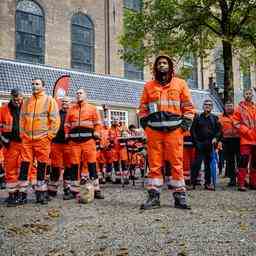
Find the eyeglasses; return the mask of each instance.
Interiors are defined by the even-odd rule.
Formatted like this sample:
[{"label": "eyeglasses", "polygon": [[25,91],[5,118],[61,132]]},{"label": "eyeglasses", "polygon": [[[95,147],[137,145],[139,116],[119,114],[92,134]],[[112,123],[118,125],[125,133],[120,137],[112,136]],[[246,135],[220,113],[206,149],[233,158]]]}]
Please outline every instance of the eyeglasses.
[{"label": "eyeglasses", "polygon": [[204,104],[204,106],[214,106],[211,104],[206,104],[208,103]]},{"label": "eyeglasses", "polygon": [[40,85],[40,83],[32,83],[32,85]]}]

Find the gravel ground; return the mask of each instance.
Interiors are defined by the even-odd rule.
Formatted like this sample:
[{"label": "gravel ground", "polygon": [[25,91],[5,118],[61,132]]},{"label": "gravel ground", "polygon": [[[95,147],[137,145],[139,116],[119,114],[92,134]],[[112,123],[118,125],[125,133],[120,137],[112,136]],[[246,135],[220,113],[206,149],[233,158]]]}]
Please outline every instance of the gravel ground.
[{"label": "gravel ground", "polygon": [[96,200],[92,204],[81,205],[73,201],[63,201],[60,194],[58,199],[52,200],[47,206],[35,205],[33,196],[27,205],[14,208],[8,208],[4,205],[3,198],[7,193],[3,192],[0,193],[2,200],[0,207],[0,255],[6,256],[13,255],[76,256],[80,255],[93,256],[126,256],[141,255],[145,256],[176,255],[256,255],[256,191],[250,191],[243,193],[226,187],[226,180],[222,179],[216,192],[204,191],[200,187],[195,191],[189,191],[189,201],[192,207],[191,211],[175,209],[173,205],[173,200],[168,190],[163,190],[161,196],[162,208],[143,212],[139,211],[139,206],[147,196],[142,188],[141,184],[129,185],[124,188],[118,185],[104,185],[105,200]]}]

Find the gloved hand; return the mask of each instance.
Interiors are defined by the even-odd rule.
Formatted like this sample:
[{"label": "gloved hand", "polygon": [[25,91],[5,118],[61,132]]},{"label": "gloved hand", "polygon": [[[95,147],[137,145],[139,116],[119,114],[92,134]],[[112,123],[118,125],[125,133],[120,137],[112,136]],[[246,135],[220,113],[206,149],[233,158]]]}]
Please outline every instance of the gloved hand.
[{"label": "gloved hand", "polygon": [[96,140],[100,140],[100,134],[98,132],[94,132],[93,135],[94,139]]},{"label": "gloved hand", "polygon": [[183,118],[181,123],[180,126],[184,131],[188,131],[190,128],[192,124],[192,120],[187,118]]},{"label": "gloved hand", "polygon": [[140,124],[143,129],[145,129],[147,125],[148,121],[148,118],[147,117],[143,117],[141,118],[140,119]]}]

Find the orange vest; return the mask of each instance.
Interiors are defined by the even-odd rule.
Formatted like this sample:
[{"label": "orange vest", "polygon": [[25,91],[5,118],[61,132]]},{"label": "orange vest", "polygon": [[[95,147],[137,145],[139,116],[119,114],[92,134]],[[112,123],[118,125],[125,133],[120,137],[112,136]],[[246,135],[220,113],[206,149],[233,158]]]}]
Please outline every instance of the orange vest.
[{"label": "orange vest", "polygon": [[[178,126],[182,123],[182,118],[186,118],[192,121],[194,116],[195,110],[193,106],[192,101],[191,95],[187,85],[185,81],[176,77],[173,77],[170,83],[164,86],[160,85],[158,81],[154,80],[150,81],[144,86],[144,90],[141,99],[139,115],[141,117],[147,117],[151,114],[162,112],[161,118],[154,120],[150,120],[148,124],[151,128],[168,127],[173,127]],[[163,120],[163,117],[166,117],[166,120]]]},{"label": "orange vest", "polygon": [[237,128],[235,126],[234,117],[233,119],[234,114],[229,114],[231,115],[222,115],[219,117],[219,121],[222,127],[222,132],[223,138],[238,138],[239,136],[239,132]]},{"label": "orange vest", "polygon": [[23,138],[36,140],[44,138],[48,136],[50,140],[51,139],[56,136],[58,130],[60,125],[60,120],[58,108],[56,100],[42,92],[41,92],[36,95],[33,95],[23,103],[21,111],[20,123],[21,137]]},{"label": "orange vest", "polygon": [[102,149],[106,149],[109,145],[109,128],[104,128],[106,127],[102,128],[102,129],[100,133],[101,136],[100,145]]},{"label": "orange vest", "polygon": [[6,104],[2,106],[0,110],[0,128],[1,133],[10,133],[12,130],[13,122],[13,118],[11,114],[9,109],[8,104]]},{"label": "orange vest", "polygon": [[121,137],[121,131],[120,127],[116,126],[118,127],[111,126],[110,130],[109,131],[109,137],[110,141],[114,143],[114,147],[118,147],[119,145],[119,137]]},{"label": "orange vest", "polygon": [[245,101],[241,101],[243,102],[240,102],[234,114],[234,118],[235,126],[239,130],[240,136],[240,144],[245,145],[255,145],[256,143],[256,105],[253,103],[249,103]]},{"label": "orange vest", "polygon": [[75,104],[69,108],[65,122],[65,132],[68,137],[72,139],[93,137],[93,132],[96,132],[100,134],[101,126],[101,120],[100,115],[97,110],[96,107],[86,102],[82,102],[81,104]]}]

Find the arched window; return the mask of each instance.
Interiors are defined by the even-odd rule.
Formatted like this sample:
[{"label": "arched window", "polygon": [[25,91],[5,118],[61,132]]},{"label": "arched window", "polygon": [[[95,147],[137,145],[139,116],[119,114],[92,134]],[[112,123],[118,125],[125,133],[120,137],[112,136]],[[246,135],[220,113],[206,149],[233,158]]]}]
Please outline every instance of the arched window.
[{"label": "arched window", "polygon": [[44,37],[45,31],[44,26],[44,16],[42,8],[37,4],[33,1],[27,0],[22,0],[17,3],[16,14],[16,59],[36,63],[44,63],[44,43],[45,39]]},{"label": "arched window", "polygon": [[90,72],[94,72],[94,27],[92,22],[89,17],[83,14],[80,13],[73,15],[71,23],[72,25],[71,32],[72,49],[71,58],[71,64],[72,68]]}]

